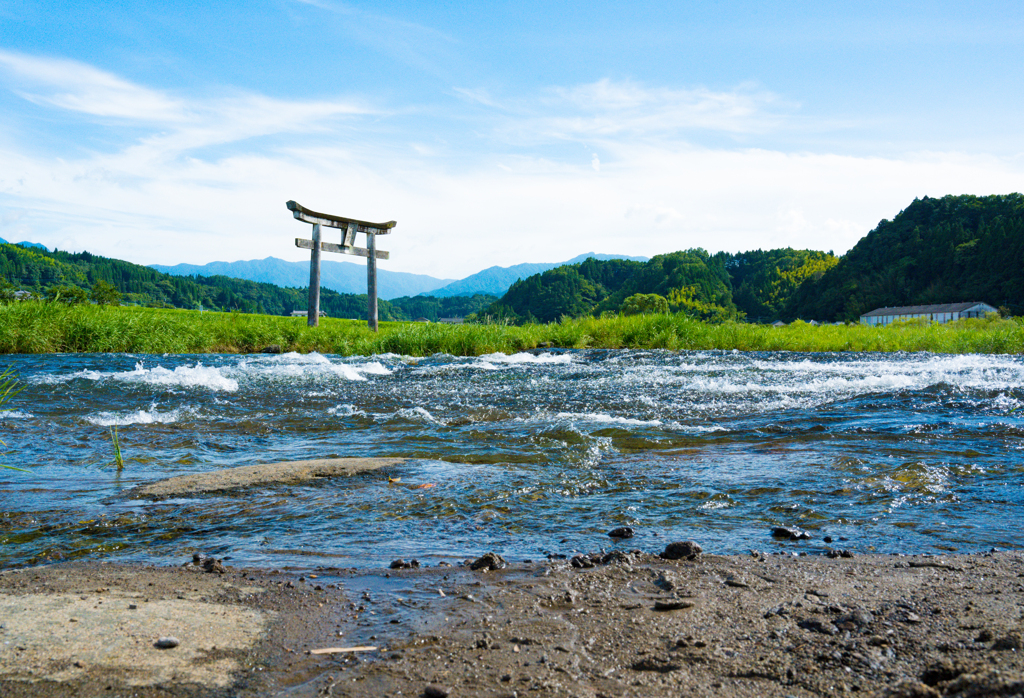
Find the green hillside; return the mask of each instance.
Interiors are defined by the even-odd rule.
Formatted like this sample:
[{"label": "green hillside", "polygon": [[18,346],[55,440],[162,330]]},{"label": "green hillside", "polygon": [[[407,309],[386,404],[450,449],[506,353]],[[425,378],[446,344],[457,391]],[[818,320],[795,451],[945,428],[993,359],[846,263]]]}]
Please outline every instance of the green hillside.
[{"label": "green hillside", "polygon": [[[294,310],[306,310],[308,305],[308,289],[288,288],[220,276],[206,277],[190,277],[172,276],[147,267],[87,253],[51,252],[2,243],[0,248],[0,285],[6,286],[8,295],[13,290],[25,290],[39,296],[54,296],[59,291],[63,299],[82,298],[81,292],[74,294],[66,289],[81,289],[87,298],[98,282],[106,282],[119,292],[123,303],[152,307],[168,307],[285,315]],[[323,288],[319,307],[332,318],[366,318],[367,295],[341,294]],[[377,309],[381,320],[402,320],[401,312],[382,299]]]},{"label": "green hillside", "polygon": [[552,322],[561,318],[624,312],[629,313],[645,307],[654,310],[662,307],[700,319],[716,321],[746,317],[766,322],[777,319],[787,301],[804,280],[817,277],[836,264],[837,258],[830,253],[786,249],[735,254],[721,253],[712,256],[702,249],[694,249],[657,256],[646,262],[589,259],[579,264],[560,267],[517,281],[501,299],[482,312],[481,316],[522,322],[529,321]]},{"label": "green hillside", "polygon": [[855,320],[863,313],[879,307],[970,301],[981,301],[1005,307],[1016,316],[1024,313],[1024,195],[1016,194],[979,197],[967,195],[917,199],[891,221],[885,220],[858,242],[830,271],[801,285],[787,305],[785,315],[790,318],[829,320]]}]

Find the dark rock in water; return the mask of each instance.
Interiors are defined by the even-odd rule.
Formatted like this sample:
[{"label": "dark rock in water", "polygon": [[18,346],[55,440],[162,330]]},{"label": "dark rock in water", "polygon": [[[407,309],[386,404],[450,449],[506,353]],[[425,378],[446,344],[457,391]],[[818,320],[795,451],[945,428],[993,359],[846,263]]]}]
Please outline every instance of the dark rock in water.
[{"label": "dark rock in water", "polygon": [[833,540],[831,536],[826,536],[823,538],[823,542],[825,542],[827,544],[832,543]]},{"label": "dark rock in water", "polygon": [[170,649],[179,646],[180,642],[177,638],[170,636],[160,637],[154,644],[155,647],[161,649]]},{"label": "dark rock in water", "polygon": [[700,545],[693,541],[687,541],[683,542],[674,542],[667,545],[664,551],[659,556],[664,559],[673,560],[683,559],[690,560],[695,559],[701,555],[703,551]]},{"label": "dark rock in water", "polygon": [[811,539],[810,534],[797,528],[783,527],[774,527],[771,532],[772,537],[779,539],[800,540],[807,540]]},{"label": "dark rock in water", "polygon": [[826,552],[827,557],[834,559],[842,557],[845,558],[852,558],[854,555],[852,551],[844,549],[843,550],[831,549]]},{"label": "dark rock in water", "polygon": [[415,559],[407,562],[402,559],[396,559],[390,563],[389,568],[392,569],[415,569],[420,567],[419,561]]},{"label": "dark rock in water", "polygon": [[492,552],[488,552],[470,564],[470,569],[476,571],[498,570],[507,567],[507,562],[499,555]]},{"label": "dark rock in water", "polygon": [[630,527],[618,527],[608,532],[607,536],[614,538],[625,539],[634,537],[635,531]]},{"label": "dark rock in water", "polygon": [[261,353],[268,354],[280,354],[284,352],[281,346],[276,344],[272,344],[265,347],[261,350]]},{"label": "dark rock in water", "polygon": [[422,695],[426,698],[447,698],[449,695],[449,691],[445,688],[435,685],[427,685],[424,690]]}]

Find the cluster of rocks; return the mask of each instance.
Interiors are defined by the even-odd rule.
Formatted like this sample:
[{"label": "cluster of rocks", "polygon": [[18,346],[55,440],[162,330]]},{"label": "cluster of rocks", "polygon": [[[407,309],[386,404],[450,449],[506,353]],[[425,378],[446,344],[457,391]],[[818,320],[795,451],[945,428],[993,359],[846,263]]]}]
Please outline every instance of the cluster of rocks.
[{"label": "cluster of rocks", "polygon": [[194,553],[191,562],[183,565],[186,569],[208,573],[224,574],[226,570],[223,564],[223,560],[214,557],[203,553]]}]

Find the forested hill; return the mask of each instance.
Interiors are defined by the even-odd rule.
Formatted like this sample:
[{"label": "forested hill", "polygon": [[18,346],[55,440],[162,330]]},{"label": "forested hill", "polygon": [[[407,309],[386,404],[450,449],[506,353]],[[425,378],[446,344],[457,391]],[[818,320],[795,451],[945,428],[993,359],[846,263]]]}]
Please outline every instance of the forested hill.
[{"label": "forested hill", "polygon": [[583,315],[665,309],[712,321],[748,317],[762,322],[778,318],[792,294],[804,280],[820,275],[836,264],[837,258],[830,253],[785,248],[736,254],[720,253],[712,256],[702,249],[693,249],[657,256],[646,262],[619,260],[600,261],[591,259],[579,264],[563,266],[526,278],[514,284],[505,295],[482,314],[499,319],[548,322],[565,316],[576,317]]},{"label": "forested hill", "polygon": [[861,240],[827,273],[800,286],[787,307],[785,314],[788,318],[831,320],[855,320],[863,313],[879,307],[970,301],[981,301],[1008,308],[1014,315],[1024,314],[1024,196],[1016,194],[979,197],[967,195],[917,199],[891,221],[884,220]]},{"label": "forested hill", "polygon": [[[121,294],[123,302],[158,307],[170,307],[287,315],[293,310],[306,310],[308,302],[306,289],[288,288],[220,276],[206,277],[188,277],[172,276],[141,265],[91,254],[35,249],[0,243],[0,282],[43,296],[61,289],[80,289],[88,292],[100,281],[110,284]],[[366,313],[366,295],[341,294],[324,289],[321,294],[321,309],[332,317],[364,318]],[[385,301],[379,301],[379,316],[382,320],[401,319],[401,313]],[[64,292],[62,298],[75,298],[74,294]]]},{"label": "forested hill", "polygon": [[[0,243],[0,292],[28,291],[38,296],[53,296],[59,292],[64,302],[76,299],[85,300],[99,281],[109,284],[120,294],[120,301],[139,305],[286,315],[295,310],[306,310],[308,305],[308,288],[283,288],[273,284],[249,281],[222,276],[176,276],[163,273],[152,268],[88,253],[69,253]],[[493,295],[451,298],[407,297],[378,301],[378,315],[381,320],[398,320],[424,318],[434,321],[442,317],[463,316],[487,306],[496,299]],[[321,288],[320,308],[331,317],[365,319],[367,310],[367,294],[344,294]]]}]

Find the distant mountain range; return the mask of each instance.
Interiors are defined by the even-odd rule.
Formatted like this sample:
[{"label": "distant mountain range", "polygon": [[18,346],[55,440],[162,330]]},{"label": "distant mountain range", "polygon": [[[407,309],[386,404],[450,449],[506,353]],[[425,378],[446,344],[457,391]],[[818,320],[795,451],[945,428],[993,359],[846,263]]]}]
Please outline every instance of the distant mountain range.
[{"label": "distant mountain range", "polygon": [[16,244],[23,247],[36,248],[42,249],[48,251],[48,248],[44,245],[37,243],[32,242],[24,241],[17,243],[12,243],[0,237],[0,244]]},{"label": "distant mountain range", "polygon": [[[621,259],[645,261],[649,258],[587,253],[564,262],[554,263],[527,263],[506,267],[492,267],[460,280],[444,279],[423,275],[389,271],[378,268],[378,295],[387,300],[406,296],[427,295],[436,297],[469,296],[477,294],[503,295],[515,281],[562,265],[579,263],[590,257],[600,260]],[[290,262],[272,257],[260,260],[225,262],[215,262],[203,265],[180,264],[171,266],[161,265],[150,265],[153,269],[176,276],[222,276],[273,284],[283,287],[307,287],[309,280],[309,264],[305,262]],[[366,292],[366,273],[364,264],[330,261],[321,261],[321,286],[338,292],[359,294]]]},{"label": "distant mountain range", "polygon": [[[258,260],[227,262],[214,262],[202,265],[180,264],[172,266],[160,265],[149,265],[153,269],[175,276],[222,276],[264,283],[270,283],[281,287],[304,288],[309,284],[310,266],[308,262],[290,262],[273,257]],[[378,296],[386,300],[406,296],[414,296],[450,284],[453,279],[439,279],[432,276],[389,271],[377,267]],[[365,264],[321,260],[321,287],[333,290],[339,293],[365,294],[367,283]]]}]

